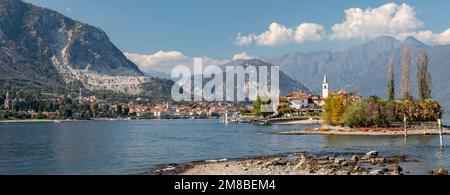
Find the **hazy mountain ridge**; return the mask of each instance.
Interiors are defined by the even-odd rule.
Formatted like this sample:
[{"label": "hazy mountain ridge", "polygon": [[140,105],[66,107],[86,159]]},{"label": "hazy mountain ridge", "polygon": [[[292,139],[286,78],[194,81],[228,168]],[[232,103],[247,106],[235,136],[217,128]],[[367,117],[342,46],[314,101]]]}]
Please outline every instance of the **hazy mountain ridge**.
[{"label": "hazy mountain ridge", "polygon": [[[298,91],[311,92],[311,90],[306,87],[301,82],[297,81],[296,81],[288,76],[287,74],[280,70],[279,79],[279,83],[280,95],[285,96],[289,94],[290,92],[294,91]],[[268,67],[268,85],[270,85],[270,68],[275,65],[258,59],[254,59],[250,60],[235,60],[221,66],[224,71],[226,66],[241,66],[245,68],[249,66],[256,66],[254,67],[264,66]]]}]

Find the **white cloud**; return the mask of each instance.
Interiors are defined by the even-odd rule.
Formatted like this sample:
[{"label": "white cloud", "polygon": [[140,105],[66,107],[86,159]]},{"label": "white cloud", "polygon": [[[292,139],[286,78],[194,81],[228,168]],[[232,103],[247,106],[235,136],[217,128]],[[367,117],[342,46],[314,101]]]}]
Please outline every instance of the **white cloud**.
[{"label": "white cloud", "polygon": [[339,24],[335,24],[332,29],[331,39],[339,40],[339,39],[362,38],[373,38],[386,35],[396,37],[400,34],[411,32],[423,26],[423,22],[416,18],[416,12],[414,8],[406,4],[398,5],[394,3],[389,3],[376,8],[368,8],[364,10],[360,8],[352,8],[345,10],[346,18],[344,22]]},{"label": "white cloud", "polygon": [[256,35],[253,33],[246,36],[242,36],[240,32],[236,39],[236,44],[240,46],[248,45],[254,42],[258,45],[263,46],[272,46],[283,45],[291,43],[296,42],[300,44],[307,41],[318,41],[323,39],[324,35],[324,27],[318,24],[310,23],[305,23],[301,24],[295,28],[289,28],[281,24],[274,22],[269,26],[268,31],[258,35]]},{"label": "white cloud", "polygon": [[416,38],[421,41],[434,44],[441,45],[450,44],[450,28],[438,34],[435,34],[431,31],[423,31],[407,33],[402,34],[398,36],[398,38],[403,39],[409,36],[412,36]]},{"label": "white cloud", "polygon": [[325,36],[324,27],[321,25],[313,23],[303,23],[296,28],[295,37],[295,41],[300,44],[307,41],[318,41],[322,40]]},{"label": "white cloud", "polygon": [[391,36],[402,40],[408,36],[412,36],[424,42],[434,44],[450,44],[450,28],[438,34],[436,34],[429,30],[423,30],[424,23],[416,17],[416,10],[413,6],[406,4],[387,3],[376,8],[350,8],[345,10],[345,18],[343,22],[333,25],[329,34],[325,33],[325,27],[319,24],[311,23],[303,23],[294,28],[290,28],[278,23],[273,23],[269,26],[269,30],[259,35],[253,33],[243,37],[240,32],[236,38],[236,44],[241,46],[255,43],[262,46],[273,46],[287,44],[295,42],[299,44],[309,41],[334,40],[361,39],[369,39],[384,36]]},{"label": "white cloud", "polygon": [[72,12],[72,8],[69,7],[67,8],[66,9],[67,12]]},{"label": "white cloud", "polygon": [[275,46],[281,44],[286,44],[290,43],[293,39],[293,29],[287,27],[283,25],[276,23],[272,23],[269,27],[268,31],[265,32],[259,35],[254,38],[257,44],[263,46]]},{"label": "white cloud", "polygon": [[246,36],[242,36],[239,32],[236,38],[236,42],[235,43],[240,46],[248,45],[252,43],[254,40],[255,36],[256,35],[252,34]]},{"label": "white cloud", "polygon": [[159,51],[155,53],[148,55],[143,55],[131,53],[125,53],[125,56],[132,61],[138,65],[142,70],[146,71],[151,70],[155,68],[161,68],[161,66],[173,65],[182,64],[186,61],[187,57],[182,53],[177,51]]},{"label": "white cloud", "polygon": [[[159,51],[155,53],[148,55],[144,55],[132,53],[125,53],[126,57],[133,62],[138,65],[139,68],[145,72],[150,72],[155,71],[170,74],[173,68],[180,65],[183,65],[190,68],[193,68],[194,62],[194,57],[190,57],[185,55],[181,52],[177,51]],[[227,63],[231,60],[222,60],[210,58],[211,57],[203,57],[203,66],[205,67],[213,65],[222,65]]]},{"label": "white cloud", "polygon": [[233,60],[247,60],[254,59],[257,57],[249,55],[247,52],[240,52],[242,53],[238,53],[233,56]]}]

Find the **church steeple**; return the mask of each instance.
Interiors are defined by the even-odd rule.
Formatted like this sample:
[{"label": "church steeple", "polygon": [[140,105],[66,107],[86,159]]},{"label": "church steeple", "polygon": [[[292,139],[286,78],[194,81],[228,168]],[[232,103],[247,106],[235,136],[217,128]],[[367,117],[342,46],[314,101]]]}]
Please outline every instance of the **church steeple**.
[{"label": "church steeple", "polygon": [[12,106],[11,101],[9,98],[9,91],[7,88],[7,90],[4,102],[3,108],[7,110],[10,110]]},{"label": "church steeple", "polygon": [[324,99],[327,99],[329,96],[329,87],[327,75],[324,75],[324,79],[322,89],[322,95]]}]

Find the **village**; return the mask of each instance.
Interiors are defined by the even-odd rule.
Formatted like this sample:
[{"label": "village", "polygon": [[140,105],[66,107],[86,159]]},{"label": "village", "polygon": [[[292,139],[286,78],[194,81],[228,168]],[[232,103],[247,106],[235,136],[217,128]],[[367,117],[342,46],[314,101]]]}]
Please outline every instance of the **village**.
[{"label": "village", "polygon": [[336,95],[347,96],[350,94],[344,90],[334,92],[330,91],[327,77],[325,74],[322,86],[322,95],[311,94],[301,91],[293,91],[284,97],[280,97],[280,104],[274,107],[272,112],[263,116],[253,111],[255,109],[251,102],[242,103],[226,102],[187,102],[179,103],[171,101],[162,101],[158,103],[149,103],[147,98],[138,98],[127,103],[114,103],[110,101],[100,99],[96,96],[83,96],[81,88],[78,96],[51,94],[41,94],[38,98],[22,97],[16,94],[12,95],[8,89],[5,94],[0,100],[2,107],[0,111],[0,120],[53,119],[97,120],[114,119],[128,119],[132,120],[143,119],[209,119],[213,118],[220,119],[226,123],[254,123],[264,121],[279,122],[289,120],[320,119],[323,111],[322,108],[327,98],[331,95]]}]

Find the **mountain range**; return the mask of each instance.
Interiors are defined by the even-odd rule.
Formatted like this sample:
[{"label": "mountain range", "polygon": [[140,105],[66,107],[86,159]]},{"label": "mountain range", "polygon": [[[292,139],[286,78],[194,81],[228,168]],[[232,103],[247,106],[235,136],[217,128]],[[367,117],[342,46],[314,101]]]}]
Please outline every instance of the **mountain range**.
[{"label": "mountain range", "polygon": [[131,94],[138,94],[143,92],[142,85],[151,82],[168,82],[170,81],[149,78],[132,62],[127,59],[124,55],[110,40],[106,33],[99,28],[81,22],[75,21],[52,10],[43,8],[18,0],[0,0],[0,88],[13,88],[19,91],[25,89],[29,91],[38,91],[42,92],[55,91],[64,92],[71,88],[85,88],[89,90],[106,90]]},{"label": "mountain range", "polygon": [[[32,90],[41,92],[56,91],[63,92],[69,88],[76,89],[80,87],[90,90],[107,90],[129,94],[153,94],[159,96],[169,96],[172,81],[158,78],[167,78],[167,73],[151,72],[143,73],[137,65],[127,59],[121,51],[111,42],[106,33],[99,28],[73,20],[54,11],[29,4],[19,0],[0,0],[0,88],[13,87],[17,90]],[[309,91],[302,84],[289,78],[283,72],[280,77],[282,85],[281,93],[287,93],[291,90]]]},{"label": "mountain range", "polygon": [[[168,96],[173,82],[167,79],[160,79],[168,76],[166,72],[143,72],[120,51],[110,40],[106,33],[99,28],[71,19],[51,10],[43,8],[18,0],[0,0],[0,89],[11,88],[39,92],[63,92],[74,89],[83,88],[93,91],[111,91],[134,95],[143,94],[157,96]],[[411,72],[411,93],[415,95],[417,60],[419,53],[426,52],[429,57],[429,71],[432,76],[433,87],[432,96],[443,104],[445,108],[450,109],[450,92],[449,88],[450,84],[450,45],[438,46],[427,45],[412,37],[400,40],[390,37],[379,37],[361,45],[354,46],[342,51],[320,51],[308,53],[291,53],[278,58],[257,60],[236,60],[224,65],[253,65],[280,66],[280,88],[282,95],[294,90],[298,90],[315,93],[320,93],[323,76],[328,75],[331,89],[336,90],[343,89],[356,92],[364,96],[376,95],[386,97],[386,88],[387,66],[389,58],[393,57],[396,63],[395,72],[397,98],[399,96],[402,50],[407,47],[411,50],[412,61]]]}]

